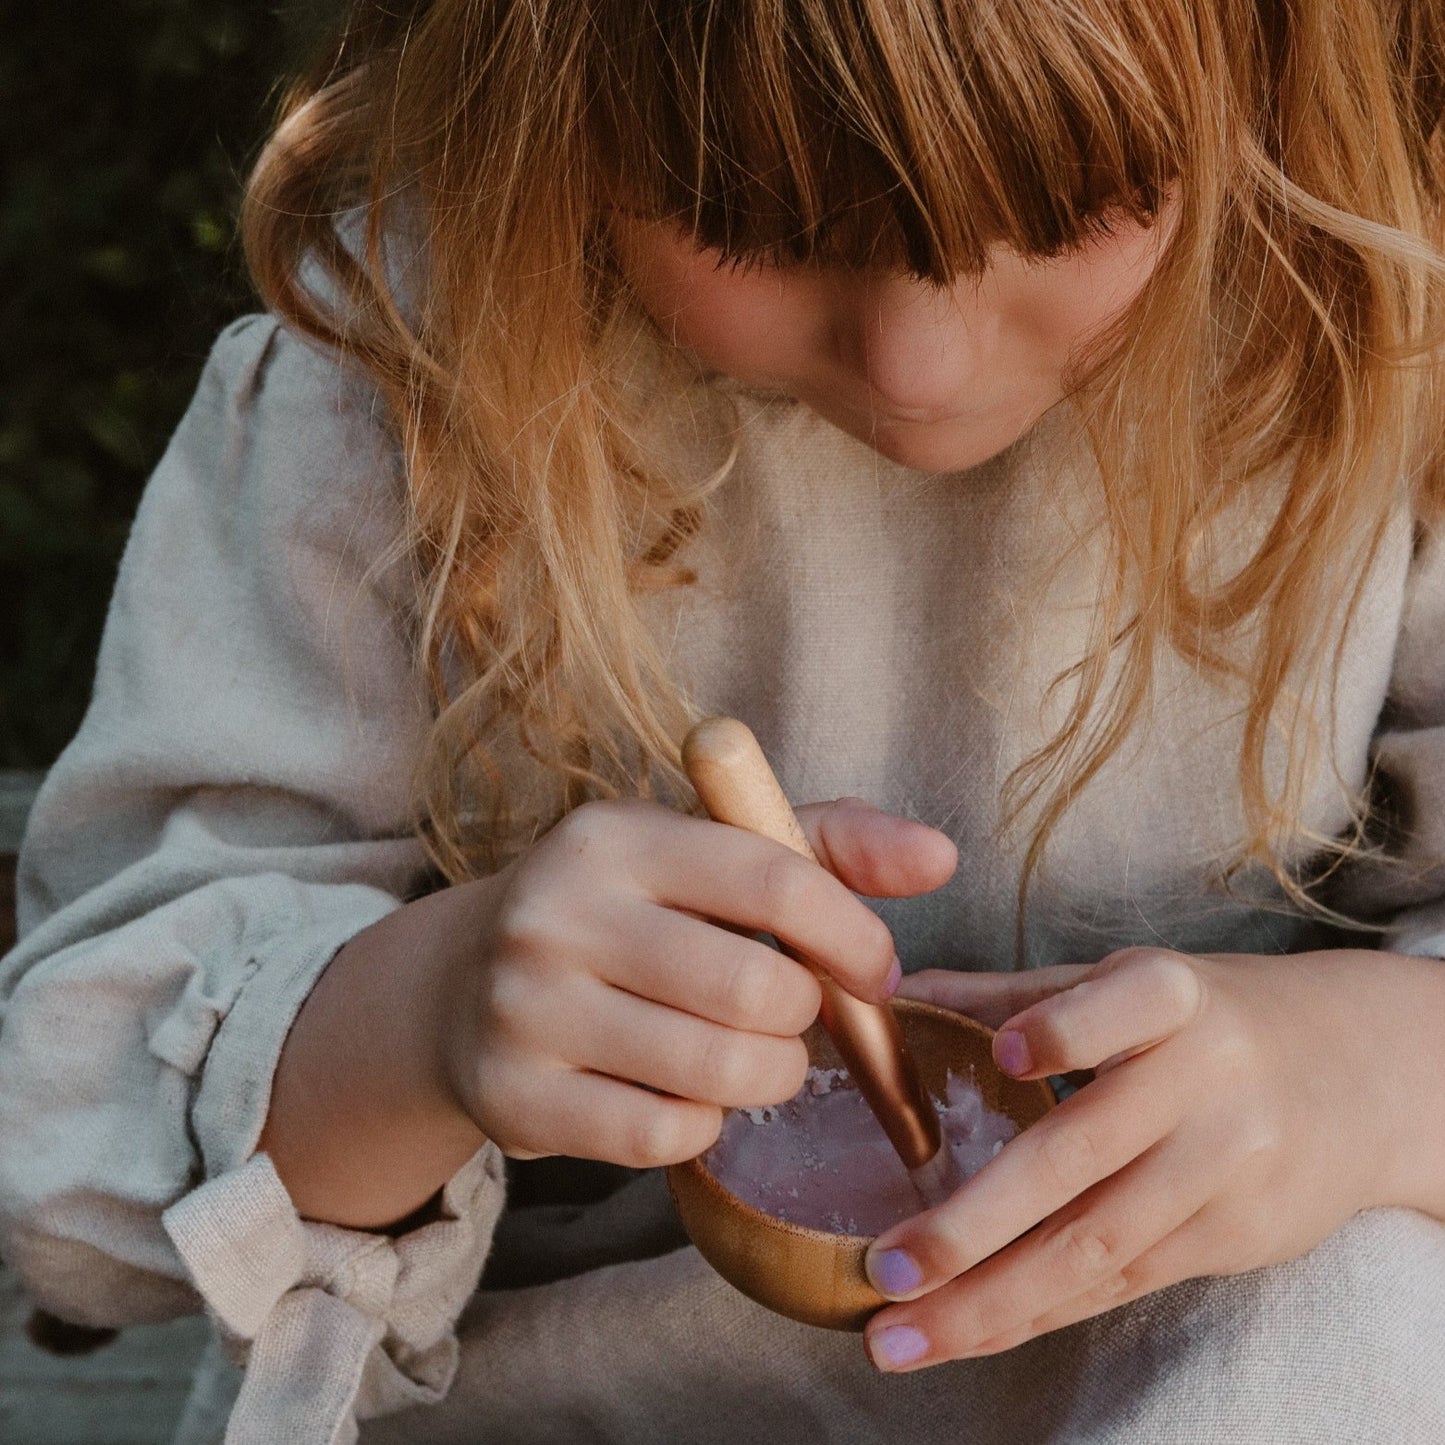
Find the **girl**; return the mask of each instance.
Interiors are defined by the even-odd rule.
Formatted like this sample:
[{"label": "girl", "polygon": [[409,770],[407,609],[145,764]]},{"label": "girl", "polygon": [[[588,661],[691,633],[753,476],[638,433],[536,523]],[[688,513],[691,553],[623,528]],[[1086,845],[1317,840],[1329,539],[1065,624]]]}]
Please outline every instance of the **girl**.
[{"label": "girl", "polygon": [[[249,188],[248,255],[273,315],[230,328],[144,501],[119,580],[88,720],[45,786],[27,840],[0,1058],[2,1246],[44,1308],[94,1326],[206,1309],[245,1373],[228,1440],[387,1440],[1388,1441],[1445,1437],[1445,1137],[1430,1101],[1445,1097],[1445,668],[1439,343],[1445,19],[1434,0],[739,0],[739,4],[417,0],[360,6],[337,49],[291,100]],[[947,1202],[877,1240],[868,1267],[890,1303],[859,1342],[778,1320],[723,1286],[675,1234],[654,1168],[707,1147],[727,1106],[775,1103],[798,1088],[817,985],[753,935],[779,936],[864,999],[905,990],[996,1023],[999,1064],[1022,1078],[1094,1070],[1094,1078]],[[701,711],[747,718],[797,800],[827,869],[687,813],[676,742]],[[549,1207],[523,1165],[505,1216],[503,1155],[630,1166]],[[228,1388],[217,1366],[183,1428],[202,1439]]]}]

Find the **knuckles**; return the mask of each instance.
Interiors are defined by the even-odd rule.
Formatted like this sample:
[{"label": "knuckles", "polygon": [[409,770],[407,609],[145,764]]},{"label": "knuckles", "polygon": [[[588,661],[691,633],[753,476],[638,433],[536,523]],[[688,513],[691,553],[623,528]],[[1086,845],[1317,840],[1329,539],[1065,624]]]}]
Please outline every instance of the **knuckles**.
[{"label": "knuckles", "polygon": [[1184,1029],[1198,1014],[1204,1002],[1204,982],[1191,960],[1181,954],[1145,947],[1132,947],[1110,954],[1094,978],[1081,981],[1031,1009],[1019,1022],[1037,1064],[1054,1072],[1099,1064],[1098,1034],[1102,1003],[1106,993],[1126,989],[1130,1006],[1167,1034]]},{"label": "knuckles", "polygon": [[721,1126],[721,1110],[715,1109],[706,1114],[657,1101],[639,1109],[628,1118],[621,1131],[618,1152],[624,1156],[614,1161],[636,1168],[657,1168],[689,1159],[706,1149],[716,1138]]},{"label": "knuckles", "polygon": [[746,1047],[733,1031],[717,1028],[708,1030],[698,1055],[690,1071],[697,1080],[698,1092],[705,1097],[719,1103],[730,1102],[745,1092],[752,1073]]},{"label": "knuckles", "polygon": [[550,905],[546,893],[519,892],[505,899],[495,922],[495,939],[499,952],[527,961],[544,962],[557,957],[565,946],[565,934],[559,902]]},{"label": "knuckles", "polygon": [[631,1167],[644,1168],[656,1167],[672,1161],[676,1155],[682,1132],[666,1111],[649,1109],[639,1111],[630,1118],[623,1132],[624,1163]]},{"label": "knuckles", "polygon": [[733,1107],[754,1107],[779,1102],[794,1095],[802,1087],[807,1067],[807,1052],[800,1040],[745,1035],[736,1030],[711,1028],[688,1074],[695,1082],[696,1095],[715,1104]]},{"label": "knuckles", "polygon": [[793,977],[789,978],[783,990],[783,996],[769,1018],[773,1032],[786,1033],[793,1036],[801,1035],[816,1019],[820,1010],[822,998],[821,983],[804,968],[789,961]]},{"label": "knuckles", "polygon": [[862,936],[864,949],[874,961],[873,971],[877,976],[876,982],[881,986],[886,978],[894,956],[894,944],[891,931],[878,915],[860,904],[859,909],[863,915],[856,928],[856,934]]},{"label": "knuckles", "polygon": [[780,1079],[775,1091],[779,1102],[791,1098],[802,1089],[806,1081],[809,1060],[806,1048],[799,1038],[780,1041],[784,1055],[779,1067]]},{"label": "knuckles", "polygon": [[1090,1134],[1078,1126],[1076,1121],[1070,1121],[1069,1126],[1043,1130],[1037,1145],[1038,1157],[1063,1198],[1073,1198],[1096,1181],[1099,1176],[1099,1159],[1098,1148]]},{"label": "knuckles", "polygon": [[741,951],[717,982],[720,1009],[726,1018],[745,1024],[755,1024],[770,1020],[774,1013],[775,982],[767,967],[749,954]]},{"label": "knuckles", "polygon": [[818,982],[804,967],[756,946],[740,953],[715,982],[715,1004],[720,1017],[742,1027],[770,1034],[800,1034],[815,1019],[822,998]]},{"label": "knuckles", "polygon": [[1192,960],[1178,952],[1144,946],[1133,946],[1116,951],[1108,957],[1103,973],[1128,972],[1133,975],[1137,985],[1147,987],[1158,996],[1170,1002],[1180,1014],[1187,1015],[1198,1009],[1203,987],[1201,977]]},{"label": "knuckles", "polygon": [[1196,1041],[1201,1068],[1218,1084],[1228,1085],[1247,1082],[1258,1075],[1260,1064],[1260,1051],[1248,1034],[1227,1018],[1220,1019]]},{"label": "knuckles", "polygon": [[1166,1009],[1181,1026],[1196,1014],[1202,1001],[1202,983],[1198,973],[1190,961],[1179,954],[1167,952],[1157,952],[1150,954],[1136,966],[1142,982],[1162,1001]]},{"label": "knuckles", "polygon": [[800,922],[829,914],[846,914],[846,929],[839,932],[848,938],[848,956],[859,961],[849,972],[862,973],[861,959],[867,958],[867,972],[876,972],[880,983],[886,974],[894,953],[891,933],[880,917],[849,894],[840,882],[818,865],[792,852],[774,851],[763,864],[757,881],[757,903],[762,916],[777,926],[770,931],[796,936]]},{"label": "knuckles", "polygon": [[1093,1293],[1124,1285],[1119,1243],[1081,1221],[1074,1221],[1063,1228],[1057,1237],[1056,1248],[1063,1269],[1069,1280],[1077,1284],[1081,1292],[1087,1288]]},{"label": "knuckles", "polygon": [[758,901],[764,917],[782,923],[796,918],[817,905],[819,889],[824,885],[824,877],[816,865],[791,852],[775,851],[770,853],[762,868],[758,883]]},{"label": "knuckles", "polygon": [[536,1004],[534,982],[514,969],[506,967],[496,967],[489,971],[483,988],[479,989],[478,1010],[484,1031],[492,1040],[518,1043],[529,1037],[531,1020]]},{"label": "knuckles", "polygon": [[629,834],[642,813],[651,811],[653,806],[639,799],[592,800],[574,809],[558,822],[547,837],[580,852],[606,852],[613,849]]}]

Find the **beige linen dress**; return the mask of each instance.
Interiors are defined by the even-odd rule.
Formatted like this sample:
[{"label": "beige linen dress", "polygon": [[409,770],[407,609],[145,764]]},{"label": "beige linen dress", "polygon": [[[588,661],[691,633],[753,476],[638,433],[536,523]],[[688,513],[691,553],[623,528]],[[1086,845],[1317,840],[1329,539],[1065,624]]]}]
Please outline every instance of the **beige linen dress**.
[{"label": "beige linen dress", "polygon": [[[142,505],[120,573],[87,720],[41,791],[20,863],[19,944],[0,967],[0,1250],[45,1308],[76,1323],[121,1324],[206,1308],[231,1357],[249,1359],[244,1385],[218,1355],[209,1364],[181,1434],[241,1442],[319,1442],[362,1441],[1080,1441],[1387,1441],[1445,1439],[1445,1226],[1403,1209],[1363,1214],[1301,1261],[1235,1278],[1191,1282],[998,1357],[892,1378],[872,1371],[858,1341],[774,1318],[721,1283],[679,1237],[657,1174],[592,1170],[592,1203],[505,1203],[502,1159],[489,1145],[450,1182],[439,1220],[397,1240],[300,1220],[257,1143],[280,1046],[302,1000],[341,943],[432,882],[408,826],[407,786],[429,715],[406,648],[414,607],[403,566],[383,564],[401,515],[399,471],[369,388],[262,316],[227,330]],[[907,967],[1012,968],[1019,844],[997,830],[1000,782],[1056,722],[1046,684],[1083,646],[1099,561],[1082,448],[1065,405],[998,458],[964,473],[928,477],[890,464],[797,405],[713,378],[664,420],[681,465],[706,466],[735,408],[742,452],[691,560],[700,582],[648,605],[698,711],[731,711],[753,725],[795,800],[854,794],[948,830],[961,846],[958,875],[934,896],[882,905]],[[1239,699],[1218,683],[1171,664],[1160,681],[1150,726],[1079,800],[1055,838],[1029,931],[1027,964],[1091,959],[1125,943],[1252,952],[1301,950],[1322,940],[1258,882],[1223,891],[1219,872],[1238,833]],[[1377,772],[1400,819],[1398,862],[1353,868],[1337,895],[1401,951],[1445,956],[1445,548],[1400,517],[1358,615],[1327,731],[1346,786]],[[1339,785],[1326,769],[1310,799],[1309,823],[1327,833],[1345,821]]]}]

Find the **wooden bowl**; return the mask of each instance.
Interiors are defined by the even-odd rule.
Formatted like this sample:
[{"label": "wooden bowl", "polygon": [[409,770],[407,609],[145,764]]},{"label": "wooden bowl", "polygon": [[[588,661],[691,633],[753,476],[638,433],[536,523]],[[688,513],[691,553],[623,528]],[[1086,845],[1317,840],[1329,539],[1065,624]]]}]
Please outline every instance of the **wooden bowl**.
[{"label": "wooden bowl", "polygon": [[[863,1259],[873,1237],[831,1233],[781,1220],[739,1199],[708,1171],[701,1156],[668,1168],[668,1182],[682,1222],[697,1249],[724,1278],[750,1298],[796,1321],[833,1329],[860,1331],[870,1315],[886,1302],[867,1281]],[[1038,1121],[1056,1101],[1046,1080],[1021,1082],[1004,1075],[992,1061],[992,1029],[955,1013],[917,1000],[895,1000],[892,1005],[929,1093],[942,1098],[949,1069],[966,1076],[970,1070],[987,1106],[1010,1117],[1022,1129]],[[839,1067],[840,1061],[828,1038],[816,1027],[805,1036],[812,1062],[822,1068]]]}]

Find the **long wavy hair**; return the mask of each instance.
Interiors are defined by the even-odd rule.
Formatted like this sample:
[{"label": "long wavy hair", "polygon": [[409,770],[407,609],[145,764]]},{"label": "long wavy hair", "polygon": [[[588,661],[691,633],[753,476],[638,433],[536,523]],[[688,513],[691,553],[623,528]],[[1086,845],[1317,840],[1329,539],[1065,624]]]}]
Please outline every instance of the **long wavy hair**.
[{"label": "long wavy hair", "polygon": [[[1032,258],[1064,255],[1122,216],[1148,224],[1177,187],[1179,220],[1147,288],[1073,379],[1097,463],[1109,550],[1088,649],[1057,683],[1067,704],[1059,731],[1008,780],[1005,813],[1030,820],[1024,885],[1068,804],[1147,717],[1158,663],[1169,649],[1239,687],[1244,724],[1238,776],[1247,828],[1235,863],[1263,863],[1298,901],[1306,901],[1293,864],[1302,840],[1347,852],[1358,838],[1311,839],[1301,820],[1345,629],[1391,516],[1433,514],[1444,500],[1439,434],[1445,10],[1438,0],[384,0],[363,0],[310,75],[294,86],[251,178],[243,218],[248,259],[264,299],[293,326],[354,359],[378,384],[400,443],[409,495],[407,550],[418,568],[417,650],[436,697],[436,718],[417,783],[418,823],[438,869],[453,882],[487,871],[584,798],[642,791],[685,797],[677,750],[689,714],[638,606],[644,593],[690,582],[685,552],[718,476],[683,479],[651,453],[626,381],[628,290],[610,256],[602,210],[623,177],[630,208],[673,220],[730,258],[898,268],[942,287],[979,273],[998,243]],[[1261,543],[1226,569],[1210,545],[1216,524],[1242,499],[1269,509]],[[536,776],[518,788],[509,748]]]}]

